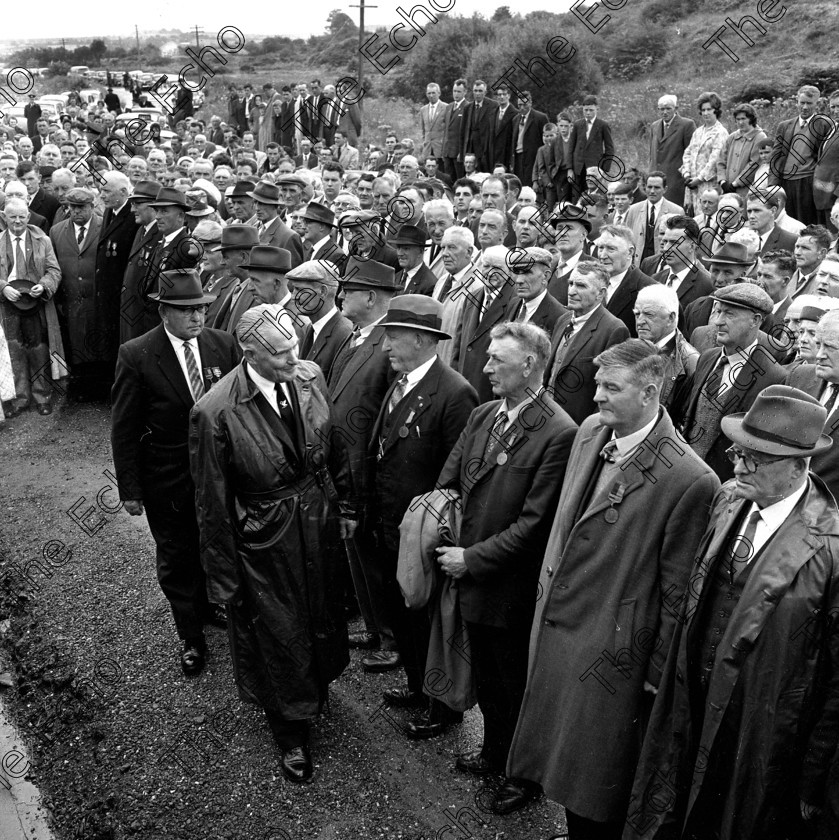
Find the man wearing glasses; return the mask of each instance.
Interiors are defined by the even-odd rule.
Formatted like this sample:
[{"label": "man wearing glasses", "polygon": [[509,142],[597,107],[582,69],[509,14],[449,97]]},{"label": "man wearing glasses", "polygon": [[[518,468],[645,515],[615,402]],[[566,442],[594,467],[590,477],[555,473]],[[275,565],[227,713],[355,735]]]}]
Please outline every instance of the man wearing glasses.
[{"label": "man wearing glasses", "polygon": [[825,484],[810,471],[816,458],[824,457],[833,443],[823,429],[829,410],[814,397],[784,384],[765,388],[748,411],[722,418],[722,431],[732,444],[725,452],[733,465],[734,479],[724,484],[714,499],[709,524],[698,550],[645,739],[623,838],[677,836],[697,838],[810,837],[827,793],[825,782],[836,743],[836,721],[839,710],[839,639],[834,622],[839,610],[839,509]]},{"label": "man wearing glasses", "polygon": [[203,669],[205,653],[204,624],[220,620],[207,601],[206,584],[199,557],[199,536],[195,505],[195,487],[190,475],[188,444],[188,418],[193,405],[224,375],[237,365],[241,354],[232,335],[204,327],[207,306],[216,296],[204,294],[197,270],[190,269],[162,271],[159,292],[148,297],[157,303],[162,325],[120,346],[112,395],[112,451],[121,500],[130,516],[146,515],[157,549],[157,571],[159,583],[171,607],[176,628],[183,645],[180,662],[184,675],[196,675]]}]

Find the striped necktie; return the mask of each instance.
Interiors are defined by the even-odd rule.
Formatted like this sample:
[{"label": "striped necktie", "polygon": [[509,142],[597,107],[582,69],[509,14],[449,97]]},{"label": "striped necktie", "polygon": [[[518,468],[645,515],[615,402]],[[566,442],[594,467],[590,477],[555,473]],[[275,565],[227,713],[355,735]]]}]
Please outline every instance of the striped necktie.
[{"label": "striped necktie", "polygon": [[184,341],[183,346],[190,387],[195,401],[197,402],[205,393],[204,385],[199,373],[195,357],[192,349],[188,341]]}]

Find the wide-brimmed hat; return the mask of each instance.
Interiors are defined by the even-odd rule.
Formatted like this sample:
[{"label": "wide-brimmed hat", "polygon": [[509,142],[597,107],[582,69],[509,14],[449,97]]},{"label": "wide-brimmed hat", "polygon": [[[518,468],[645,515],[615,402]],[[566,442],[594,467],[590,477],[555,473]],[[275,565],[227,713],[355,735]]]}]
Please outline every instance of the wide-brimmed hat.
[{"label": "wide-brimmed hat", "polygon": [[726,436],[736,444],[754,451],[771,455],[797,457],[812,457],[832,447],[832,437],[823,433],[828,410],[817,400],[803,391],[786,385],[770,385],[758,394],[751,408],[746,413],[735,413],[721,419],[721,429]]},{"label": "wide-brimmed hat", "polygon": [[733,242],[726,242],[711,256],[706,258],[706,262],[742,266],[750,266],[755,260],[748,257],[748,249],[744,244]]},{"label": "wide-brimmed hat", "polygon": [[247,268],[249,273],[255,272],[260,273],[284,274],[292,269],[291,255],[288,250],[274,246],[258,245],[250,249],[250,259]]},{"label": "wide-brimmed hat", "polygon": [[255,246],[259,244],[258,232],[255,227],[248,225],[229,225],[222,228],[221,243],[212,250],[223,251],[235,249],[249,251]]},{"label": "wide-brimmed hat", "polygon": [[185,194],[176,188],[163,187],[160,190],[156,199],[150,203],[150,207],[162,207],[177,206],[181,208],[185,211],[191,208],[186,198]]},{"label": "wide-brimmed hat", "polygon": [[772,312],[774,303],[769,294],[754,283],[734,283],[716,291],[711,295],[711,299],[729,305],[747,309],[765,316]]},{"label": "wide-brimmed hat", "polygon": [[340,218],[339,223],[339,227],[343,228],[347,228],[355,226],[360,226],[380,219],[379,214],[371,210],[346,211]]},{"label": "wide-brimmed hat", "polygon": [[161,189],[159,182],[148,180],[143,180],[134,185],[134,191],[128,196],[129,200],[140,203],[149,203],[156,200]]},{"label": "wide-brimmed hat", "polygon": [[239,180],[233,185],[233,189],[229,196],[232,198],[238,198],[251,197],[251,194],[256,185],[256,181],[246,180]]},{"label": "wide-brimmed hat", "polygon": [[584,209],[571,205],[567,205],[548,220],[547,224],[555,228],[564,223],[577,223],[583,226],[588,234],[591,232],[592,228],[591,222],[586,218]]},{"label": "wide-brimmed hat", "polygon": [[305,211],[300,216],[301,220],[312,221],[334,227],[334,212],[328,207],[317,202],[309,202],[306,207]]},{"label": "wide-brimmed hat", "polygon": [[173,269],[160,272],[159,278],[159,289],[157,293],[147,295],[152,300],[172,306],[192,306],[210,303],[217,299],[215,295],[209,295],[204,293],[198,271],[191,269]]},{"label": "wide-brimmed hat", "polygon": [[371,289],[379,289],[385,291],[399,291],[403,285],[397,281],[396,274],[393,268],[374,260],[362,260],[351,256],[347,261],[342,285],[345,291],[353,291]]},{"label": "wide-brimmed hat", "polygon": [[429,296],[409,294],[396,296],[390,301],[386,315],[380,323],[385,327],[399,327],[421,330],[432,334],[441,339],[449,339],[453,337],[440,329],[442,322],[443,305]]},{"label": "wide-brimmed hat", "polygon": [[259,203],[278,205],[283,204],[279,188],[275,185],[264,181],[260,181],[253,190],[246,194]]},{"label": "wide-brimmed hat", "polygon": [[190,207],[186,214],[187,216],[200,218],[214,214],[215,210],[209,206],[206,200],[206,194],[202,190],[190,191],[185,194]]},{"label": "wide-brimmed hat", "polygon": [[21,294],[17,301],[9,301],[19,310],[24,311],[28,311],[36,307],[41,301],[46,299],[42,296],[38,297],[34,297],[30,295],[29,290],[37,283],[26,279],[17,279],[7,283],[10,287],[16,290]]},{"label": "wide-brimmed hat", "polygon": [[414,225],[404,224],[398,230],[396,236],[388,241],[391,246],[403,245],[401,246],[410,246],[424,248],[427,237],[426,233]]}]

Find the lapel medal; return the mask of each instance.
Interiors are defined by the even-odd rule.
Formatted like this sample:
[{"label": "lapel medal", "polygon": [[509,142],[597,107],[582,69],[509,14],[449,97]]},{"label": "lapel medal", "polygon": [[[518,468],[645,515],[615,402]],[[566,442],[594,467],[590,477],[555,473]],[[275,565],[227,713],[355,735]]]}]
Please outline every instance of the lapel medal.
[{"label": "lapel medal", "polygon": [[609,493],[608,500],[611,506],[604,514],[605,521],[609,524],[614,524],[618,522],[619,518],[619,511],[614,507],[621,503],[626,491],[627,485],[617,481],[613,486],[611,492]]},{"label": "lapel medal", "polygon": [[502,467],[508,461],[509,457],[507,449],[512,449],[518,434],[514,433],[506,444],[502,444],[505,450],[498,454],[495,462]]},{"label": "lapel medal", "polygon": [[399,437],[404,439],[404,438],[408,437],[409,431],[407,426],[403,425],[398,431],[398,433]]}]

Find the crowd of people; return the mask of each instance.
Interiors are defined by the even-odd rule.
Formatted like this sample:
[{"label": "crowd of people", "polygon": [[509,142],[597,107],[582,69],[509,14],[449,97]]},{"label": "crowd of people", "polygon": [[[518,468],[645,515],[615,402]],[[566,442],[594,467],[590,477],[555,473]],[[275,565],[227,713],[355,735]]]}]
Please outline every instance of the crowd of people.
[{"label": "crowd of people", "polygon": [[[717,93],[700,95],[696,125],[671,94],[660,97],[645,172],[624,165],[594,96],[583,99],[581,118],[537,111],[529,92],[456,79],[449,104],[431,82],[413,137],[377,136],[341,85],[231,86],[227,118],[173,120],[173,135],[128,132],[103,102],[56,125],[37,115],[27,132],[7,124],[0,159],[4,230],[0,239],[0,388],[6,419],[33,407],[44,416],[66,401],[111,400],[113,455],[121,499],[130,515],[145,514],[156,548],[157,573],[181,642],[177,660],[188,678],[205,668],[207,624],[227,627],[239,696],[264,708],[288,780],[311,782],[310,725],[357,647],[365,673],[404,671],[405,684],[385,691],[382,706],[416,710],[402,728],[409,739],[437,738],[477,704],[483,719],[483,745],[455,759],[459,771],[500,778],[492,808],[507,815],[544,794],[565,806],[570,838],[835,839],[839,827],[839,451],[836,442],[839,383],[839,95],[805,85],[796,94],[798,113],[768,136],[748,102],[732,107],[729,132]],[[346,618],[356,609],[363,629],[349,635]]]}]

